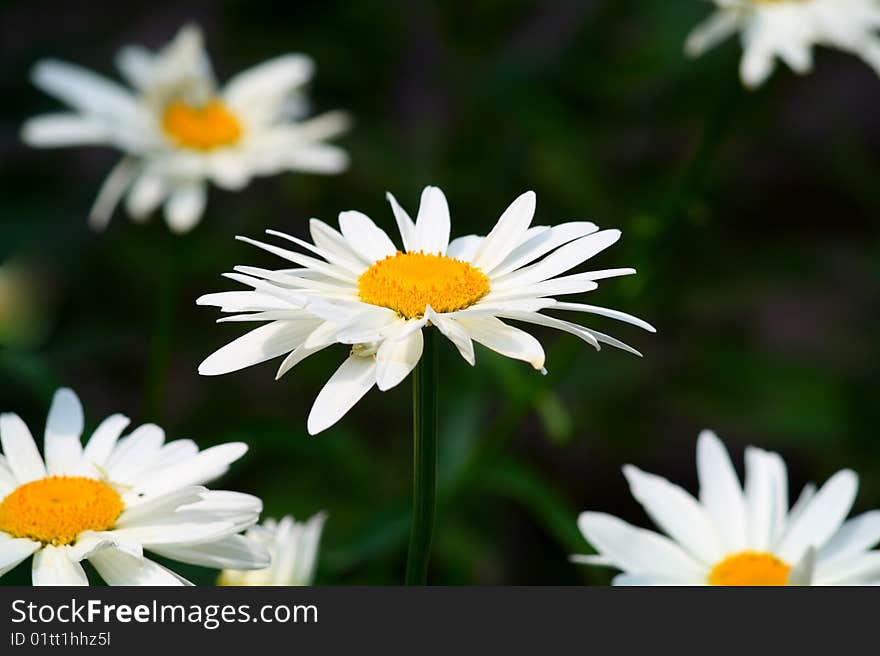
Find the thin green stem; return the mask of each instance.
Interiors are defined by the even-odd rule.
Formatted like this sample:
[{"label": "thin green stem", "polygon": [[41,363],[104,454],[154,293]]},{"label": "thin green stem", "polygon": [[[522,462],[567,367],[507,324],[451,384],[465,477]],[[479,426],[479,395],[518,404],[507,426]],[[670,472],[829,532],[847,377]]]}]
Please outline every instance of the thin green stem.
[{"label": "thin green stem", "polygon": [[413,375],[413,435],[413,512],[405,581],[407,585],[426,585],[427,576],[434,525],[436,501],[436,459],[438,376],[438,356],[433,327],[424,331],[424,349],[422,357]]}]

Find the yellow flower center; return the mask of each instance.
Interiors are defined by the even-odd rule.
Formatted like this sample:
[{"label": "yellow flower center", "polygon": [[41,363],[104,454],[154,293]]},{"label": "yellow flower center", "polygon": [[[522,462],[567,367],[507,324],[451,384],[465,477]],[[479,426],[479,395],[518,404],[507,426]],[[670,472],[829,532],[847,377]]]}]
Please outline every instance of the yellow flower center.
[{"label": "yellow flower center", "polygon": [[218,147],[232,145],[240,139],[242,131],[239,121],[220,101],[214,100],[203,106],[195,107],[177,100],[166,107],[162,120],[162,125],[165,132],[174,143],[181,147],[200,150],[210,150]]},{"label": "yellow flower center", "polygon": [[361,275],[358,281],[359,296],[364,302],[392,309],[407,319],[423,317],[427,304],[438,313],[460,310],[471,306],[489,292],[489,279],[482,271],[466,262],[442,255],[428,254],[422,252],[398,253],[377,262]]},{"label": "yellow flower center", "polygon": [[99,531],[111,528],[123,509],[123,502],[118,493],[106,484],[96,480],[84,477],[51,476],[24,484],[5,497],[0,504],[0,530],[16,537],[27,538],[47,544],[64,545],[72,543],[80,533],[90,530]]},{"label": "yellow flower center", "polygon": [[769,553],[749,551],[745,551],[733,555],[726,558],[714,566],[709,575],[708,584],[715,586],[786,586],[791,568],[789,565]]}]

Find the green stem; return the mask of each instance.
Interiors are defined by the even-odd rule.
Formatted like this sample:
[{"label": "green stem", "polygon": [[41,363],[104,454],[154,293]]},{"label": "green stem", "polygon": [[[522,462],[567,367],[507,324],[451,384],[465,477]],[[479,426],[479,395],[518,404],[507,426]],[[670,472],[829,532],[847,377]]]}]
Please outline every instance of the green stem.
[{"label": "green stem", "polygon": [[413,512],[405,581],[407,585],[426,585],[433,533],[436,501],[436,451],[438,383],[438,358],[433,327],[423,331],[424,351],[413,377],[413,415],[414,419],[413,466]]}]

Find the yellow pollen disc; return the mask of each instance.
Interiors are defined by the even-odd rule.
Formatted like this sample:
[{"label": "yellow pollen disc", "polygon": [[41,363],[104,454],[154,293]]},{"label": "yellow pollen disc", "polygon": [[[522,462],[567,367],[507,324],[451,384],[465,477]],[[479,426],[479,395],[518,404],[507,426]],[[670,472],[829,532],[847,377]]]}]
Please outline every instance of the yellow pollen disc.
[{"label": "yellow pollen disc", "polygon": [[236,117],[218,100],[214,100],[203,106],[195,107],[180,101],[173,102],[166,108],[162,120],[163,129],[175,144],[181,147],[200,150],[210,150],[218,147],[232,145],[240,139],[242,132],[240,124]]},{"label": "yellow pollen disc", "polygon": [[746,551],[729,556],[714,566],[709,575],[709,584],[716,586],[786,586],[791,568],[789,565],[769,553]]},{"label": "yellow pollen disc", "polygon": [[27,483],[17,488],[0,502],[0,530],[16,537],[27,538],[47,544],[63,545],[72,543],[80,533],[88,530],[99,531],[111,528],[123,509],[122,499],[116,491],[102,482],[84,477],[52,476]]},{"label": "yellow pollen disc", "polygon": [[489,278],[481,271],[468,263],[450,257],[420,252],[404,253],[399,252],[374,264],[359,277],[358,284],[359,297],[364,302],[393,309],[407,319],[423,317],[427,304],[438,313],[460,310],[472,305],[489,292]]}]

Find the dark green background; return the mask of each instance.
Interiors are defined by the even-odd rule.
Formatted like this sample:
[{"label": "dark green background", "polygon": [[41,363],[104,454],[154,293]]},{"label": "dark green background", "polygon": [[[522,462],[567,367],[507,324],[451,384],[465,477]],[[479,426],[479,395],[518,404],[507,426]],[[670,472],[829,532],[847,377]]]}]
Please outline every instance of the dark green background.
[{"label": "dark green background", "polygon": [[[440,509],[430,581],[443,584],[575,584],[608,582],[608,572],[571,565],[567,554],[588,551],[574,524],[580,509],[607,510],[645,526],[649,521],[629,495],[619,467],[628,461],[695,489],[694,446],[699,428],[714,427],[732,448],[738,466],[746,443],[781,451],[790,466],[793,489],[851,466],[862,476],[857,509],[880,507],[878,364],[880,360],[880,260],[878,254],[880,80],[856,57],[820,50],[815,74],[801,79],[782,69],[757,93],[742,91],[737,74],[739,47],[733,40],[694,63],[682,56],[682,42],[710,5],[694,0],[498,2],[184,2],[80,3],[5,2],[0,17],[1,256],[37,272],[44,291],[24,338],[0,347],[0,409],[19,412],[40,435],[52,392],[59,385],[73,386],[83,399],[90,428],[112,411],[161,424],[172,437],[192,437],[202,445],[245,439],[252,448],[221,485],[261,495],[268,515],[328,513],[318,583],[398,583],[402,577],[408,516],[411,445],[408,383],[384,395],[374,390],[336,427],[313,439],[304,432],[307,413],[318,390],[346,354],[341,346],[309,359],[278,383],[273,380],[277,361],[220,378],[199,378],[195,368],[204,357],[243,331],[240,325],[215,325],[216,310],[194,306],[198,294],[234,288],[218,276],[238,264],[281,266],[271,256],[233,240],[235,234],[258,236],[266,226],[305,236],[311,215],[335,223],[337,211],[358,208],[393,232],[384,192],[390,189],[412,213],[424,184],[441,185],[450,200],[454,235],[487,231],[511,200],[528,188],[538,193],[537,224],[583,219],[624,230],[623,240],[590,263],[596,267],[635,266],[640,275],[607,282],[586,301],[633,312],[658,326],[657,336],[598,317],[588,321],[643,350],[643,360],[607,348],[598,354],[571,336],[535,328],[547,351],[548,377],[479,348],[473,370],[445,343],[441,371]],[[220,78],[289,50],[310,53],[319,66],[312,90],[315,110],[349,109],[357,123],[342,143],[352,154],[352,169],[337,178],[289,174],[257,181],[236,195],[213,189],[203,222],[187,237],[173,237],[161,221],[138,227],[119,210],[105,234],[95,234],[85,225],[88,208],[118,154],[97,148],[28,151],[17,138],[24,118],[60,106],[27,83],[28,69],[40,57],[58,56],[116,77],[111,57],[126,42],[160,46],[188,19],[201,23]],[[22,566],[2,582],[26,582],[30,573]],[[211,572],[182,568],[198,582],[211,582]]]}]

